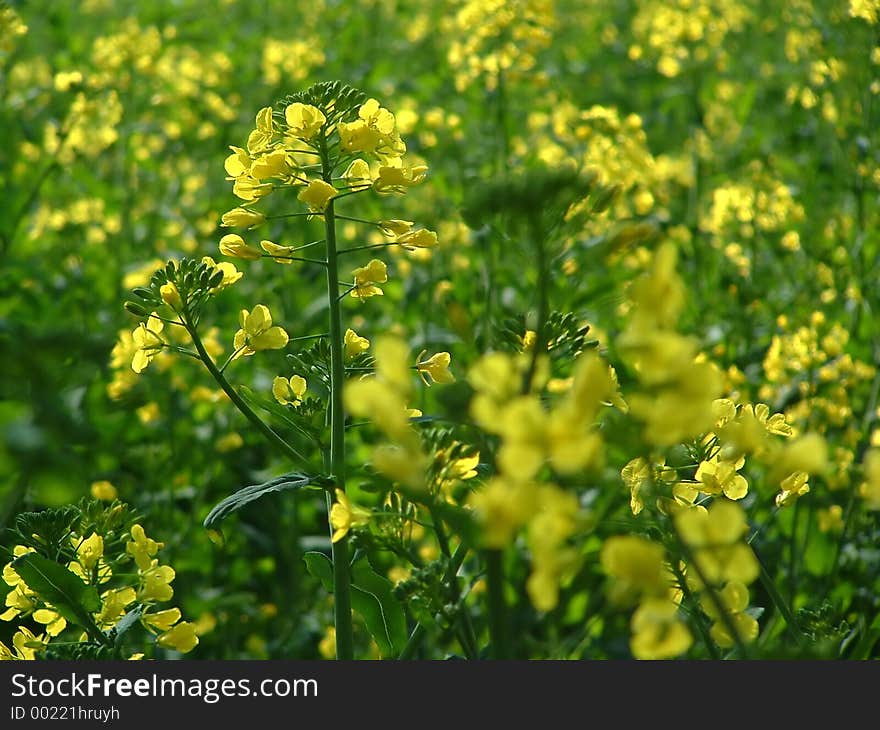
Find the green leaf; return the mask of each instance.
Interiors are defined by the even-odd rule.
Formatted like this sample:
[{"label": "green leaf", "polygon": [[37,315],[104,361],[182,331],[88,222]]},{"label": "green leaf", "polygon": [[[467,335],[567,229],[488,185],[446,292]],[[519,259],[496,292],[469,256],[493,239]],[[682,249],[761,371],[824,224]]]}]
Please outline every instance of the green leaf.
[{"label": "green leaf", "polygon": [[101,602],[96,588],[88,585],[66,567],[35,553],[28,553],[15,559],[12,563],[13,568],[31,590],[38,594],[43,601],[52,605],[67,621],[86,628],[93,628],[94,622],[90,614],[101,609]]},{"label": "green leaf", "polygon": [[139,622],[144,610],[144,605],[139,605],[127,612],[116,625],[113,630],[115,633],[115,641],[118,646],[123,635]]},{"label": "green leaf", "polygon": [[394,596],[392,592],[393,585],[390,581],[374,572],[368,561],[364,560],[352,565],[352,606],[365,622],[367,629],[378,645],[383,658],[395,657],[401,652],[407,642],[407,624],[403,606]]},{"label": "green leaf", "polygon": [[303,558],[308,572],[314,577],[318,578],[321,582],[325,590],[332,594],[334,589],[333,570],[333,566],[331,560],[323,553],[315,551],[304,552]]},{"label": "green leaf", "polygon": [[303,487],[316,483],[315,478],[299,473],[289,473],[260,484],[247,486],[230,495],[214,506],[205,519],[203,524],[206,529],[213,529],[230,514],[239,510],[246,505],[270,493]]}]

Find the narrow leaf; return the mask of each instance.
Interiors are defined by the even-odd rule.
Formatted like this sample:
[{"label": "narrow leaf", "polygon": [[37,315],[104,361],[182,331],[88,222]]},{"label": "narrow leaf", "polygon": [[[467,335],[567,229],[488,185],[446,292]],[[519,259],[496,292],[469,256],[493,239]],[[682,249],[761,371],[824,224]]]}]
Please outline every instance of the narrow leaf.
[{"label": "narrow leaf", "polygon": [[94,623],[90,613],[101,610],[101,602],[96,588],[85,583],[76,575],[64,566],[35,553],[28,553],[15,559],[12,564],[13,568],[31,590],[38,594],[43,601],[50,604],[68,621],[83,627],[91,627]]},{"label": "narrow leaf", "polygon": [[118,645],[123,635],[134,626],[138,623],[143,613],[144,609],[144,605],[139,605],[127,612],[114,627],[116,644]]},{"label": "narrow leaf", "polygon": [[214,528],[229,515],[239,510],[246,505],[270,493],[305,487],[315,482],[312,477],[299,473],[289,473],[263,483],[242,488],[215,505],[204,520],[204,527],[209,530]]}]

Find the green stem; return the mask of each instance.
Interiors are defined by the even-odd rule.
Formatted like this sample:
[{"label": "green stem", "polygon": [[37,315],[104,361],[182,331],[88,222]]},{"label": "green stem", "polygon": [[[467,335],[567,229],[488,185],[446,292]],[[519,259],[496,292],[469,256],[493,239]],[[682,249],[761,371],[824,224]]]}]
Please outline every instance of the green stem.
[{"label": "green stem", "polygon": [[675,564],[671,565],[684,599],[693,609],[693,617],[699,633],[704,644],[710,656],[714,660],[719,660],[722,658],[719,650],[715,643],[712,639],[708,628],[702,616],[698,601],[691,591],[687,584],[686,579],[681,571]]},{"label": "green stem", "polygon": [[341,255],[361,251],[400,245],[397,241],[393,242],[389,242],[376,244],[363,245],[345,249],[338,251],[339,255]]},{"label": "green stem", "polygon": [[487,585],[489,620],[492,652],[493,659],[511,659],[504,590],[503,553],[500,549],[490,549],[485,552],[487,571]]},{"label": "green stem", "polygon": [[[462,604],[457,619],[460,624],[460,636],[459,640],[463,648],[467,653],[469,658],[476,658],[479,654],[476,635],[468,612]],[[437,509],[429,506],[429,512],[441,552],[449,561],[453,558],[450,547],[449,539]],[[461,601],[461,593],[459,589],[458,580],[454,573],[449,581],[452,600],[458,605]]]},{"label": "green stem", "polygon": [[792,611],[776,587],[772,578],[767,571],[762,561],[756,555],[760,568],[760,581],[765,590],[776,608],[785,621],[788,628],[795,638],[799,646],[803,648],[804,645],[802,632]]},{"label": "green stem", "polygon": [[742,659],[748,659],[748,649],[735,624],[727,607],[721,599],[717,589],[707,578],[689,547],[673,525],[673,530],[682,555],[689,567],[694,569],[716,612],[733,640]]},{"label": "green stem", "polygon": [[251,409],[221,372],[205,349],[204,345],[195,328],[187,317],[185,325],[200,358],[211,375],[241,413],[272,443],[294,461],[300,464],[307,464],[306,458],[295,449],[282,438]]},{"label": "green stem", "polygon": [[549,295],[550,281],[549,270],[546,259],[545,241],[540,229],[540,225],[537,216],[531,216],[529,223],[530,233],[536,254],[538,273],[538,303],[535,341],[533,347],[528,369],[524,376],[522,390],[525,395],[529,393],[539,357],[542,352],[546,352],[546,323],[549,312]]},{"label": "green stem", "polygon": [[[336,294],[339,282],[334,202],[331,198],[324,212],[326,250],[327,292],[329,308],[330,387],[328,416],[330,428],[330,471],[338,489],[345,491],[345,455],[344,444],[345,432],[343,396],[345,373],[340,300]],[[351,599],[351,583],[348,535],[332,544],[332,554],[334,570],[334,610],[337,652],[337,659],[354,659]],[[329,184],[332,179],[332,166],[327,149],[326,136],[321,139],[322,177]],[[330,503],[328,498],[328,517]]]}]

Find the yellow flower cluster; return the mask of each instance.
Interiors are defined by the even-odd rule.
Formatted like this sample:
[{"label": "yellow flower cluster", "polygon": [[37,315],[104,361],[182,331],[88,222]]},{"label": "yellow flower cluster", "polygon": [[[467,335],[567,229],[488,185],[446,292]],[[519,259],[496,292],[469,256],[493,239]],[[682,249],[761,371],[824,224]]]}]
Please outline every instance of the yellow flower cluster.
[{"label": "yellow flower cluster", "polygon": [[[235,195],[250,207],[271,194],[278,184],[301,188],[297,198],[313,213],[323,215],[329,202],[343,191],[352,192],[371,188],[379,193],[404,193],[425,178],[427,167],[423,165],[404,166],[403,161],[406,146],[400,137],[394,115],[373,99],[367,99],[357,110],[357,117],[352,121],[340,121],[332,112],[299,102],[290,103],[278,117],[268,106],[256,114],[255,127],[248,136],[246,148],[232,146],[224,165]],[[340,180],[343,188],[339,189],[330,181],[316,176],[316,160],[325,155],[330,137],[337,137],[341,154],[351,160]],[[264,220],[261,214],[246,206],[223,215],[223,226],[253,226]],[[364,158],[374,160],[372,167]]]},{"label": "yellow flower cluster", "polygon": [[[71,535],[71,546],[76,557],[67,563],[66,568],[85,583],[99,589],[114,580],[117,584],[122,577],[122,585],[106,588],[100,594],[101,608],[93,614],[96,627],[109,631],[135,603],[144,609],[141,619],[143,626],[157,636],[157,643],[161,646],[183,652],[191,651],[198,643],[194,624],[181,620],[181,610],[173,608],[152,612],[152,606],[172,599],[173,591],[170,585],[176,573],[169,565],[160,565],[156,555],[163,545],[147,537],[141,525],[135,524],[125,545],[125,553],[134,560],[137,570],[136,574],[114,573],[105,554],[105,538],[93,532],[87,536]],[[29,617],[45,627],[44,634],[35,635],[25,626],[19,626],[11,649],[0,643],[0,659],[34,659],[39,651],[68,628],[68,622],[55,607],[42,601],[9,563],[3,568],[2,579],[11,588],[5,599],[6,610],[0,617],[4,621],[21,620]],[[37,551],[23,545],[13,547],[13,559]],[[85,642],[88,634],[82,634],[80,640]],[[120,556],[108,556],[116,561]]]},{"label": "yellow flower cluster", "polygon": [[531,354],[512,355],[493,353],[484,356],[471,368],[467,379],[475,391],[471,406],[472,415],[480,428],[501,438],[496,458],[498,473],[470,496],[468,502],[481,526],[483,543],[492,548],[502,548],[510,543],[520,528],[527,527],[527,538],[532,554],[532,572],[526,586],[533,604],[541,610],[550,610],[557,604],[559,584],[577,565],[576,553],[565,544],[575,532],[581,517],[577,499],[551,482],[539,482],[539,473],[547,465],[558,475],[571,475],[601,464],[604,458],[602,438],[595,426],[601,408],[612,402],[625,410],[613,368],[591,351],[578,358],[569,389],[548,409],[540,396],[547,383],[547,363],[540,357],[531,385],[524,391]]},{"label": "yellow flower cluster", "polygon": [[551,43],[553,30],[557,22],[553,0],[466,0],[446,28],[453,38],[447,53],[448,63],[456,70],[455,83],[457,90],[462,91],[480,77],[488,90],[495,90],[502,76],[514,79],[529,71],[531,83],[541,83],[544,73],[535,68],[537,54]]},{"label": "yellow flower cluster", "polygon": [[714,365],[697,356],[697,340],[676,333],[674,327],[684,303],[685,287],[675,270],[677,252],[670,242],[657,249],[650,271],[632,284],[630,294],[634,307],[629,323],[618,342],[619,351],[639,379],[641,390],[629,398],[632,413],[645,423],[644,437],[649,443],[660,446],[669,446],[698,436],[710,430],[713,424],[712,403],[720,394],[722,385],[720,372]]},{"label": "yellow flower cluster", "polygon": [[672,2],[641,2],[632,24],[632,33],[636,42],[629,50],[629,57],[634,60],[641,58],[647,51],[657,57],[656,68],[664,77],[675,77],[682,73],[683,69],[693,63],[706,63],[713,59],[717,67],[723,68],[728,60],[722,46],[728,34],[742,30],[751,17],[751,10],[739,0],[676,0]]},{"label": "yellow flower cluster", "polygon": [[647,660],[672,658],[686,652],[693,642],[691,632],[679,615],[680,591],[676,589],[675,577],[669,569],[663,546],[636,535],[610,537],[603,545],[599,560],[604,572],[611,578],[610,597],[613,603],[640,603],[631,620],[631,636],[630,647],[634,657]]},{"label": "yellow flower cluster", "polygon": [[352,415],[369,418],[389,441],[373,449],[372,464],[376,470],[410,489],[423,490],[425,486],[425,473],[429,462],[416,432],[408,421],[414,412],[407,406],[412,394],[412,376],[406,343],[393,336],[387,335],[378,339],[374,345],[375,365],[375,374],[351,380],[345,383],[344,396],[345,407]]}]

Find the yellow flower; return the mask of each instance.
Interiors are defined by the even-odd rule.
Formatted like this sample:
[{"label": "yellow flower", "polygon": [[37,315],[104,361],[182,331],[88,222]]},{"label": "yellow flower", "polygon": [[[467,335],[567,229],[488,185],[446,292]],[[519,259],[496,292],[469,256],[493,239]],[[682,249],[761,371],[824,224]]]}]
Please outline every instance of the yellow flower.
[{"label": "yellow flower", "polygon": [[379,227],[386,236],[393,237],[401,236],[410,232],[414,224],[412,221],[408,221],[396,219],[392,219],[388,220],[379,221]]},{"label": "yellow flower", "polygon": [[331,626],[328,626],[324,636],[320,641],[318,645],[318,653],[325,659],[333,659],[336,655],[336,634],[335,627]]},{"label": "yellow flower", "polygon": [[402,194],[406,188],[414,186],[420,183],[425,179],[428,169],[427,165],[416,165],[410,168],[391,166],[380,166],[376,178],[373,182],[373,188],[379,193],[397,193]]},{"label": "yellow flower", "polygon": [[817,510],[818,526],[821,532],[841,533],[844,525],[843,514],[843,510],[841,506],[835,504],[826,509],[821,509]]},{"label": "yellow flower", "polygon": [[275,377],[273,381],[272,390],[274,397],[280,404],[297,406],[301,404],[303,396],[305,393],[307,386],[306,380],[298,375],[293,375],[289,379],[279,376]]},{"label": "yellow flower", "polygon": [[438,244],[438,238],[436,232],[426,229],[419,229],[414,231],[410,231],[399,236],[396,240],[397,243],[407,250],[425,249],[435,248]]},{"label": "yellow flower", "polygon": [[260,245],[262,249],[278,263],[284,265],[289,265],[293,263],[292,257],[294,250],[294,246],[285,246],[276,244],[268,240],[262,240]]},{"label": "yellow flower", "polygon": [[224,162],[224,168],[232,180],[246,174],[249,170],[251,165],[251,161],[250,157],[244,149],[234,146],[229,146],[233,153],[227,157]]},{"label": "yellow flower", "polygon": [[614,587],[614,595],[620,597],[629,593],[643,593],[651,595],[664,595],[671,586],[671,576],[665,564],[665,552],[663,546],[641,537],[632,535],[610,537],[605,541],[600,554],[600,563],[604,571],[620,583]]},{"label": "yellow flower", "polygon": [[[759,627],[757,620],[745,612],[749,603],[749,592],[747,587],[739,582],[731,581],[718,593],[718,597],[723,606],[728,618],[733,625],[740,640],[747,643],[757,639]],[[701,605],[706,614],[714,620],[710,633],[713,640],[720,646],[724,648],[731,648],[736,642],[714,601],[707,597],[701,597]]]},{"label": "yellow flower", "polygon": [[694,477],[701,483],[700,491],[712,495],[723,494],[730,499],[735,500],[742,499],[748,492],[748,484],[745,478],[736,472],[744,466],[745,459],[741,458],[735,462],[715,459],[701,462]]},{"label": "yellow flower", "polygon": [[264,107],[257,113],[255,121],[256,125],[255,129],[250,133],[247,142],[247,149],[251,155],[261,152],[267,148],[271,142],[274,135],[274,125],[271,107]]},{"label": "yellow flower", "polygon": [[241,448],[244,444],[244,438],[237,432],[233,431],[222,436],[216,439],[214,443],[214,448],[220,453],[227,453]]},{"label": "yellow flower", "polygon": [[312,180],[307,187],[300,192],[297,197],[299,201],[305,203],[313,213],[321,213],[325,210],[328,204],[337,194],[336,188],[322,180]]},{"label": "yellow flower", "polygon": [[309,141],[318,133],[326,121],[326,117],[321,110],[311,105],[294,102],[285,108],[285,118],[292,136],[303,141]]},{"label": "yellow flower", "polygon": [[336,489],[336,502],[332,505],[330,515],[330,523],[334,531],[331,538],[332,542],[336,542],[342,539],[353,528],[366,525],[370,518],[371,514],[369,510],[354,504],[342,490]]},{"label": "yellow flower", "polygon": [[759,574],[759,565],[751,547],[742,540],[748,528],[744,512],[738,504],[724,499],[716,499],[705,512],[695,509],[680,511],[674,515],[675,524],[681,538],[692,550],[694,559],[706,580],[714,585],[727,581],[735,581],[749,585]]},{"label": "yellow flower", "polygon": [[503,548],[511,542],[518,529],[526,524],[537,508],[538,500],[538,489],[534,483],[514,481],[499,477],[493,477],[479,490],[471,494],[467,504],[472,508],[483,531],[481,540],[485,546],[491,548]]},{"label": "yellow flower", "polygon": [[255,159],[251,165],[250,176],[256,180],[261,180],[272,177],[282,177],[290,171],[287,152],[282,149],[278,149],[263,155]]},{"label": "yellow flower", "polygon": [[0,620],[9,622],[20,615],[30,615],[39,605],[39,600],[35,593],[28,588],[26,584],[22,581],[6,594],[5,601],[6,611],[0,615]]},{"label": "yellow flower", "polygon": [[175,623],[181,619],[181,612],[179,608],[172,608],[154,612],[146,612],[141,616],[141,621],[145,626],[158,632],[164,632],[169,630]]},{"label": "yellow flower", "polygon": [[387,267],[385,263],[376,259],[372,259],[367,265],[358,268],[353,271],[354,281],[354,287],[351,292],[351,296],[362,301],[367,298],[374,296],[381,296],[385,293],[376,284],[383,283],[388,280],[387,273]]},{"label": "yellow flower", "polygon": [[241,258],[247,260],[259,260],[262,256],[261,252],[257,249],[247,244],[239,234],[227,234],[222,237],[219,243],[219,249],[222,254],[235,258]]},{"label": "yellow flower", "polygon": [[138,599],[143,602],[154,601],[169,601],[173,595],[173,590],[169,584],[175,579],[175,570],[169,566],[159,566],[157,560],[153,560],[147,570],[141,572],[141,587],[138,592]]},{"label": "yellow flower", "polygon": [[34,644],[47,644],[42,635],[35,636],[30,630],[23,626],[19,626],[17,632],[13,637],[13,650],[11,653],[4,645],[0,644],[0,659],[35,660],[37,652],[42,650],[35,647]]},{"label": "yellow flower", "polygon": [[136,374],[142,372],[161,349],[166,345],[160,334],[165,324],[154,312],[145,323],[141,323],[132,333],[133,347],[137,348],[134,353],[131,365],[132,369]]},{"label": "yellow flower", "polygon": [[244,274],[236,269],[235,265],[230,262],[226,262],[216,263],[213,258],[206,256],[202,258],[202,262],[215,270],[219,270],[223,274],[223,278],[221,282],[218,286],[211,290],[211,293],[216,293],[235,283],[241,279]]},{"label": "yellow flower", "polygon": [[455,382],[455,378],[449,370],[449,366],[451,361],[451,357],[449,353],[444,351],[435,354],[426,360],[420,359],[426,354],[424,350],[419,356],[416,366],[417,370],[422,378],[426,385],[430,385],[430,381],[438,383],[450,383]]},{"label": "yellow flower", "polygon": [[345,331],[344,340],[344,356],[346,360],[351,360],[359,354],[368,350],[370,346],[370,342],[367,338],[359,336],[353,329],[349,328]]},{"label": "yellow flower", "polygon": [[809,475],[805,472],[795,472],[784,479],[780,485],[780,493],[776,495],[775,502],[779,508],[793,504],[800,497],[811,491],[808,482]]},{"label": "yellow flower", "polygon": [[56,637],[67,627],[67,620],[52,608],[45,608],[34,611],[33,616],[34,621],[45,626],[45,631],[48,636],[52,637]]},{"label": "yellow flower", "polygon": [[136,592],[131,586],[107,590],[101,595],[102,605],[101,611],[97,617],[97,621],[101,627],[113,626],[124,613],[127,607],[136,600]]},{"label": "yellow flower", "polygon": [[152,558],[165,545],[147,537],[143,528],[140,524],[134,524],[130,531],[132,539],[126,543],[126,553],[132,555],[138,567],[142,572],[151,568]]},{"label": "yellow flower", "polygon": [[221,224],[224,227],[240,227],[253,228],[261,224],[266,220],[265,216],[261,213],[241,207],[238,207],[222,215]]},{"label": "yellow flower", "polygon": [[183,621],[157,637],[157,643],[162,647],[176,650],[186,654],[198,645],[199,640],[195,630],[195,625],[190,622]]},{"label": "yellow flower", "polygon": [[78,542],[74,539],[78,561],[83,568],[87,571],[91,571],[95,566],[103,555],[104,547],[103,537],[93,532],[88,538]]},{"label": "yellow flower", "polygon": [[369,166],[364,160],[358,158],[351,162],[347,168],[342,174],[342,178],[346,180],[352,189],[364,189],[372,186],[372,178]]},{"label": "yellow flower", "polygon": [[361,152],[374,153],[381,138],[380,132],[372,128],[361,119],[350,123],[340,122],[338,128],[342,150],[351,153]]},{"label": "yellow flower", "polygon": [[621,476],[624,483],[630,491],[630,505],[633,515],[638,515],[644,507],[644,502],[641,494],[643,486],[650,483],[652,478],[652,468],[648,461],[643,457],[636,457],[626,464],[621,471]]},{"label": "yellow flower", "polygon": [[181,297],[176,285],[172,282],[167,282],[160,287],[160,295],[163,301],[174,309],[178,310],[182,309],[183,305]]},{"label": "yellow flower", "polygon": [[649,598],[643,602],[634,613],[631,622],[632,635],[630,645],[634,657],[643,660],[654,660],[671,659],[684,653],[691,646],[693,639],[687,627],[678,617],[678,605],[667,598]]},{"label": "yellow flower", "polygon": [[240,350],[239,355],[249,356],[258,351],[283,348],[288,342],[288,336],[285,330],[278,326],[273,326],[271,313],[265,305],[257,304],[252,311],[241,310],[239,320],[241,328],[236,332],[233,343],[236,350]]},{"label": "yellow flower", "polygon": [[96,499],[103,501],[112,501],[116,499],[119,494],[113,484],[105,480],[92,482],[90,489],[91,496]]}]

